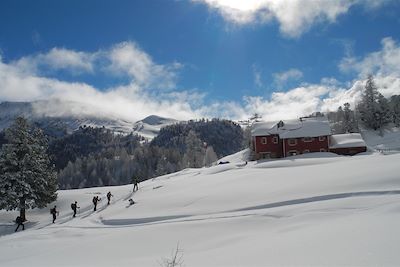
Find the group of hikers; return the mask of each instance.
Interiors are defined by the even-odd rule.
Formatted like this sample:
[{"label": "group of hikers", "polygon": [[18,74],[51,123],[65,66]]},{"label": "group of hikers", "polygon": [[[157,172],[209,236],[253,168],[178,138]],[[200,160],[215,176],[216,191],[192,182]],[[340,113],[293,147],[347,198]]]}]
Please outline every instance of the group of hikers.
[{"label": "group of hikers", "polygon": [[[56,204],[54,207],[50,209],[50,213],[52,216],[52,223],[55,223],[56,219],[59,214],[59,210],[58,212]],[[16,233],[21,225],[23,231],[25,228],[24,223],[24,219],[20,216],[18,216],[15,221],[17,225],[17,227],[15,231]],[[77,201],[73,202],[75,203],[71,203],[71,208],[73,212],[73,217],[76,217],[77,211],[77,210],[81,208],[79,207]],[[94,206],[93,211],[96,211],[98,202],[102,200],[99,196],[94,196],[92,200]],[[113,196],[110,191],[109,191],[106,196],[108,201],[106,205],[110,205],[111,197],[114,197]],[[134,184],[133,191],[134,192],[138,190],[138,181],[136,178],[133,183]],[[131,197],[128,201],[129,201],[129,205],[133,205],[135,203]]]}]

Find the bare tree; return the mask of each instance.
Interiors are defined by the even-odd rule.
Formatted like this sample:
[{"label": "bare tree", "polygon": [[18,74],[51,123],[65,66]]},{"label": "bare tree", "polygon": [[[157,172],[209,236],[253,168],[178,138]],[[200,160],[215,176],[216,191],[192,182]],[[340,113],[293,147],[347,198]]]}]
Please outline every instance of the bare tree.
[{"label": "bare tree", "polygon": [[183,266],[183,252],[179,247],[179,243],[178,243],[175,250],[172,253],[170,258],[164,258],[160,264],[161,267],[172,267]]}]

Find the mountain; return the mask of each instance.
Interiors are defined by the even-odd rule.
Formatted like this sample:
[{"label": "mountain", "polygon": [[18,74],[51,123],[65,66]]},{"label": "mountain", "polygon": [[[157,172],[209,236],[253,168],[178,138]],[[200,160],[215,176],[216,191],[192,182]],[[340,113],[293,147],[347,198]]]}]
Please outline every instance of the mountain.
[{"label": "mountain", "polygon": [[176,120],[164,118],[157,116],[149,116],[142,120],[135,122],[116,117],[115,115],[104,114],[92,115],[96,113],[87,106],[76,102],[56,100],[47,100],[45,101],[23,102],[4,102],[0,103],[0,131],[9,127],[17,116],[23,116],[43,129],[49,134],[53,136],[60,136],[74,132],[82,126],[101,127],[111,130],[116,133],[127,134],[133,132],[150,139],[154,138],[162,127],[177,122]]},{"label": "mountain", "polygon": [[174,119],[164,118],[159,116],[153,115],[152,115],[134,123],[133,128],[132,128],[135,134],[136,133],[150,140],[157,136],[160,131],[161,128],[172,124],[174,124],[180,122]]}]

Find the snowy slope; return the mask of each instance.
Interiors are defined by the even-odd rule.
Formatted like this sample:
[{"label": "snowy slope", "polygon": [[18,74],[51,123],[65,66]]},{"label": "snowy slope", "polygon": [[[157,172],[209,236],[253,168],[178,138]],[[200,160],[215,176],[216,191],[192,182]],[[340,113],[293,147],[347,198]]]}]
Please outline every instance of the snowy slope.
[{"label": "snowy slope", "polygon": [[[148,139],[153,139],[158,133],[162,127],[178,122],[176,120],[154,116],[149,116],[142,120],[136,122],[123,119],[110,114],[97,114],[95,117],[88,107],[76,102],[70,102],[58,100],[50,100],[46,101],[24,102],[4,102],[0,103],[0,131],[10,126],[17,116],[23,116],[28,119],[39,124],[43,128],[47,129],[51,132],[61,132],[65,130],[68,134],[83,126],[104,127],[118,133],[127,134],[133,132],[143,136]],[[61,109],[57,108],[60,106],[64,107]]]},{"label": "snowy slope", "polygon": [[150,140],[157,136],[161,128],[178,122],[177,120],[173,119],[165,118],[153,115],[151,115],[142,120],[136,122],[133,126],[133,131],[149,140]]},{"label": "snowy slope", "polygon": [[[10,221],[17,216],[15,212],[0,212],[0,266],[160,266],[164,257],[168,259],[178,243],[185,266],[255,266],[320,265],[399,266],[400,260],[397,245],[400,240],[400,229],[398,225],[400,218],[400,154],[388,155],[374,154],[349,157],[335,156],[329,153],[316,153],[279,160],[247,163],[243,168],[241,162],[244,153],[229,157],[232,163],[201,169],[188,169],[141,183],[140,188],[133,196],[137,204],[128,207],[127,199],[131,197],[132,185],[63,191],[59,191],[57,205],[61,210],[60,218],[52,226],[49,208],[27,212],[30,221],[25,232],[13,233],[14,227]],[[97,193],[103,198],[98,213],[91,212],[91,198]],[[69,205],[76,199],[81,208],[77,218],[72,220]],[[107,207],[104,198],[109,189],[115,195],[111,205]]]},{"label": "snowy slope", "polygon": [[386,152],[395,151],[400,151],[400,129],[397,127],[391,127],[383,130],[382,133],[380,131],[366,130],[362,130],[362,135],[369,149],[373,150],[377,150]]},{"label": "snowy slope", "polygon": [[[64,129],[68,132],[72,132],[76,130],[81,126],[104,127],[118,133],[128,133],[132,132],[133,122],[110,116],[101,115],[95,116],[87,114],[85,115],[73,115],[74,110],[80,110],[84,108],[81,103],[71,102],[64,102],[57,100],[53,100],[49,101],[21,102],[4,102],[0,103],[0,131],[9,127],[18,116],[23,116],[31,121],[36,122],[43,127]],[[72,110],[68,114],[57,110],[57,106],[59,106],[62,105],[67,109]]]}]

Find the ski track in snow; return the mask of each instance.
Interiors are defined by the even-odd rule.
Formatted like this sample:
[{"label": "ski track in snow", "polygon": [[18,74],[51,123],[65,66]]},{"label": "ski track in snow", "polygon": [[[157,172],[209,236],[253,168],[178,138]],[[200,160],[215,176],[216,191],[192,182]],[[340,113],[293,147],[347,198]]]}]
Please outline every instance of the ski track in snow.
[{"label": "ski track in snow", "polygon": [[[353,192],[316,196],[277,202],[231,210],[216,212],[206,214],[186,215],[175,215],[151,217],[135,218],[105,219],[101,218],[97,224],[101,224],[105,226],[120,227],[125,227],[141,225],[149,225],[167,223],[177,223],[224,219],[236,218],[252,216],[259,216],[259,213],[233,214],[236,213],[246,211],[251,211],[262,210],[287,206],[306,204],[316,202],[335,200],[349,198],[375,196],[381,196],[396,195],[400,194],[400,190],[387,190],[385,191],[377,191]],[[104,210],[108,206],[104,206],[96,212],[90,212],[89,214],[76,218],[84,219],[92,215],[97,214]],[[71,228],[89,228],[93,229],[98,228],[105,228],[100,226],[89,226],[91,227],[83,226],[68,226]],[[72,218],[62,220],[54,225],[62,225],[74,219]],[[267,215],[273,218],[281,218],[281,216]],[[50,224],[40,228],[40,229],[50,225]],[[118,203],[115,201],[114,205]]]}]

